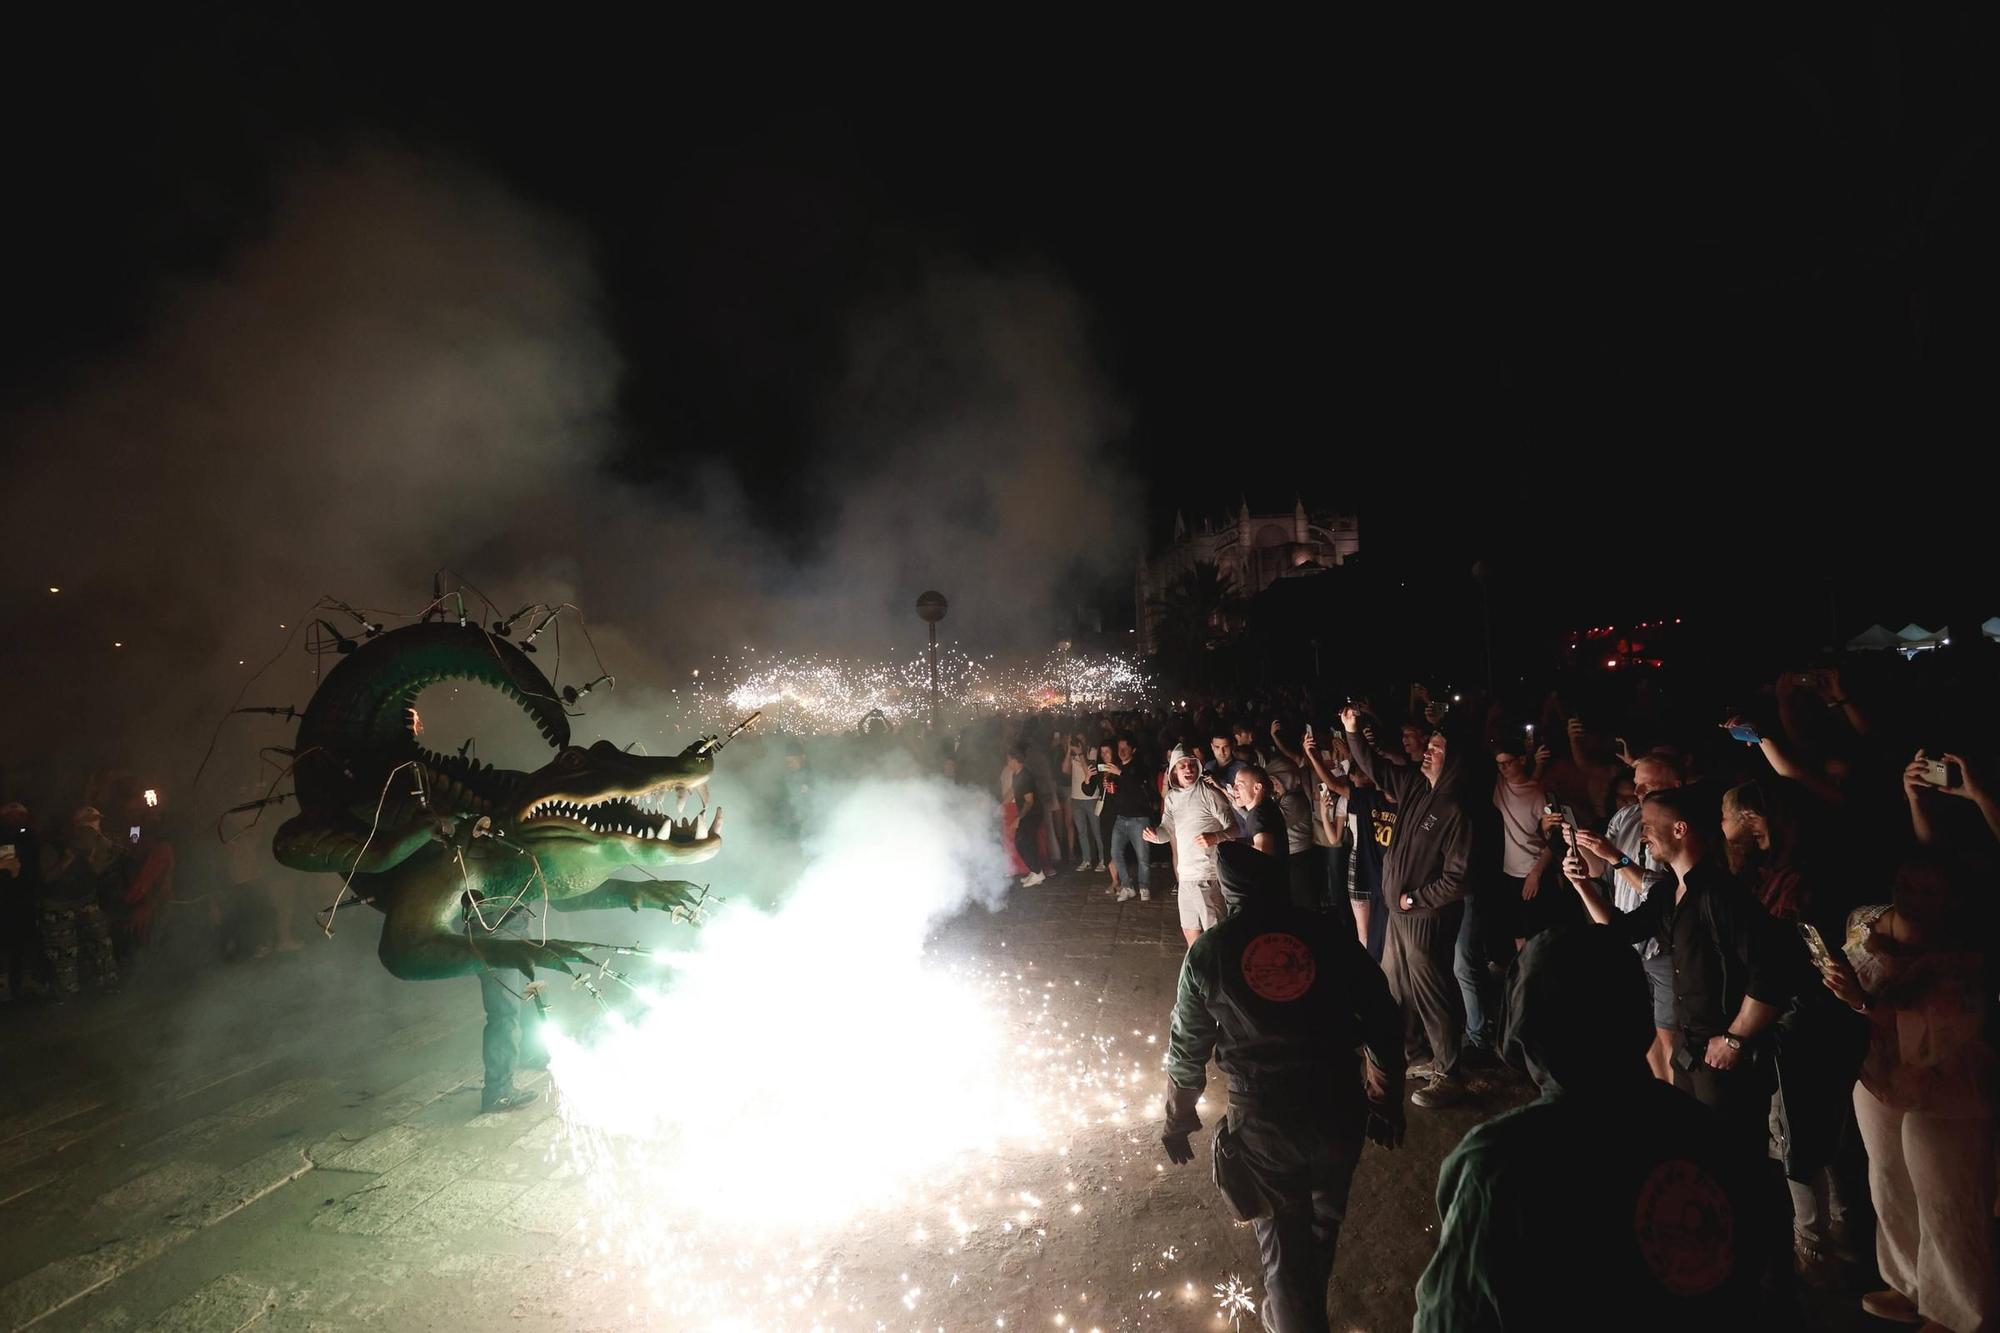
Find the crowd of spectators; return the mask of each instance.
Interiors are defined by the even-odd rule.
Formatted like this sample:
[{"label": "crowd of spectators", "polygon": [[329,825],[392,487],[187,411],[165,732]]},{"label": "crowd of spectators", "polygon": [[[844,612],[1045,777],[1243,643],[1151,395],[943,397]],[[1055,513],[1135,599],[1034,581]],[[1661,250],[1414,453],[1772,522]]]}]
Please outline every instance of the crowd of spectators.
[{"label": "crowd of spectators", "polygon": [[1021,883],[1032,890],[1058,871],[1105,878],[1105,892],[1144,904],[1170,882],[1189,944],[1224,914],[1215,868],[1218,844],[1243,840],[1280,862],[1294,904],[1347,918],[1404,1010],[1414,1107],[1466,1106],[1528,1067],[1507,1041],[1510,970],[1536,937],[1596,926],[1631,948],[1651,992],[1650,1076],[1701,1107],[1718,1136],[1766,1165],[1771,1217],[1790,1217],[1789,1264],[1769,1282],[1867,1290],[1861,1304],[1876,1317],[1956,1331],[2000,1327],[2000,1251],[1996,1251],[1996,868],[2000,868],[2000,795],[1976,657],[1971,667],[1893,658],[1791,670],[1733,700],[1672,699],[1652,674],[1495,698],[1416,685],[1355,695],[1280,690],[1261,698],[1195,698],[1169,711],[987,721],[946,743],[961,779],[980,752],[1007,751],[998,797]]},{"label": "crowd of spectators", "polygon": [[238,819],[228,826],[229,837],[188,838],[157,791],[123,770],[104,770],[91,774],[71,800],[47,805],[10,791],[0,803],[0,1005],[27,1001],[58,1005],[89,995],[116,993],[140,956],[169,947],[232,960],[299,951],[303,946],[294,929],[296,896],[283,890],[269,852],[269,827]]},{"label": "crowd of spectators", "polygon": [[[1767,1165],[1772,1214],[1792,1221],[1786,1281],[1867,1289],[1861,1304],[1880,1318],[1955,1330],[2000,1328],[2000,1251],[1996,1251],[1996,867],[2000,867],[2000,785],[1983,658],[1839,661],[1792,669],[1731,699],[1641,672],[1489,693],[1427,685],[1194,697],[1158,709],[979,717],[947,736],[874,724],[847,738],[786,743],[784,765],[800,792],[857,746],[903,750],[907,762],[991,795],[1012,869],[1027,892],[1094,879],[1127,910],[1173,910],[1189,946],[1227,916],[1217,848],[1240,841],[1272,860],[1294,906],[1340,920],[1381,968],[1404,1018],[1412,1104],[1422,1111],[1469,1105],[1532,1068],[1509,1026],[1519,959],[1537,937],[1595,927],[1631,950],[1651,999],[1650,1077],[1699,1108],[1712,1131]],[[0,806],[0,1001],[111,989],[167,918],[204,927],[204,946],[230,957],[296,950],[291,894],[269,891],[268,837],[172,840],[154,796],[125,774],[99,774],[66,806]],[[200,841],[201,892],[176,895],[176,851]],[[1565,1047],[1568,1086],[1595,1086],[1587,1062]],[[1461,1242],[1443,1195],[1442,1255]],[[1440,1188],[1472,1188],[1467,1157]],[[1585,1013],[1596,996],[1558,996]],[[1629,1058],[1621,1036],[1605,1068]]]}]

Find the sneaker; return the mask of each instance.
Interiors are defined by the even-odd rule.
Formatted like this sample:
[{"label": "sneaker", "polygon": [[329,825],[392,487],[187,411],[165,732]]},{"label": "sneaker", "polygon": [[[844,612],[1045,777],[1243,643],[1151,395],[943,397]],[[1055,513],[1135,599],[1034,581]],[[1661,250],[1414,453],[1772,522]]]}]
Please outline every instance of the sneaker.
[{"label": "sneaker", "polygon": [[1091,869],[1091,865],[1087,858],[1079,861],[1075,867],[1073,873],[1085,873]]},{"label": "sneaker", "polygon": [[1117,892],[1115,901],[1123,903],[1132,899],[1138,896],[1133,890],[1127,887],[1120,887]]},{"label": "sneaker", "polygon": [[1406,1080],[1413,1083],[1420,1080],[1428,1080],[1435,1074],[1434,1064],[1428,1060],[1408,1064],[1406,1071]]},{"label": "sneaker", "polygon": [[1439,1109],[1457,1105],[1464,1098],[1464,1089],[1457,1076],[1434,1073],[1427,1084],[1412,1094],[1411,1099],[1413,1105],[1425,1109]]},{"label": "sneaker", "polygon": [[1891,1288],[1865,1293],[1859,1302],[1866,1313],[1887,1321],[1909,1325],[1920,1325],[1925,1321],[1909,1297]]},{"label": "sneaker", "polygon": [[1091,865],[1090,870],[1094,873],[1104,873],[1109,869],[1105,862],[1098,862]]},{"label": "sneaker", "polygon": [[1148,902],[1152,901],[1152,896],[1149,889],[1141,889],[1138,894],[1139,900],[1143,902]]},{"label": "sneaker", "polygon": [[539,1094],[533,1089],[510,1089],[497,1095],[482,1094],[481,1113],[508,1112],[520,1109],[536,1101]]},{"label": "sneaker", "polygon": [[1046,881],[1046,876],[1040,872],[1033,872],[1026,876],[1020,881],[1021,887],[1030,888],[1041,884]]}]

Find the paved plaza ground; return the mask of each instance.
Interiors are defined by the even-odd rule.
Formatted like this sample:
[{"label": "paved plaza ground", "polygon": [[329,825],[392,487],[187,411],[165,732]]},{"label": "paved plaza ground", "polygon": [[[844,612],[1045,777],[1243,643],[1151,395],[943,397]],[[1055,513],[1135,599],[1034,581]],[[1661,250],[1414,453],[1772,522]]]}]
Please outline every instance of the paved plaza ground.
[{"label": "paved plaza ground", "polygon": [[[1193,1166],[1167,1167],[1157,1145],[1158,1066],[1182,943],[1171,901],[1113,903],[1102,876],[1065,875],[952,921],[937,944],[939,953],[1007,960],[1026,995],[1045,990],[1048,1018],[1135,1074],[1121,1111],[1068,1135],[1054,1152],[1012,1153],[978,1168],[992,1204],[978,1227],[951,1244],[915,1240],[910,1218],[875,1215],[825,1240],[788,1316],[759,1303],[757,1273],[742,1274],[743,1312],[733,1324],[651,1308],[629,1271],[582,1246],[574,1225],[591,1211],[590,1187],[554,1149],[561,1126],[548,1097],[516,1114],[478,1115],[480,1009],[474,982],[398,983],[373,960],[376,919],[357,911],[299,955],[171,968],[165,948],[117,995],[54,1007],[20,1004],[0,1030],[7,1075],[0,1117],[0,1327],[72,1330],[657,1329],[1225,1329],[1214,1288],[1232,1277],[1257,1282],[1253,1237],[1228,1219],[1207,1177],[1205,1137]],[[1524,1086],[1503,1082],[1460,1111],[1412,1114],[1409,1145],[1394,1155],[1370,1146],[1359,1169],[1335,1278],[1336,1328],[1407,1328],[1413,1287],[1432,1246],[1436,1166],[1467,1126],[1524,1098]],[[867,1033],[857,1031],[853,1097],[869,1097]],[[824,997],[800,997],[802,1022]]]}]

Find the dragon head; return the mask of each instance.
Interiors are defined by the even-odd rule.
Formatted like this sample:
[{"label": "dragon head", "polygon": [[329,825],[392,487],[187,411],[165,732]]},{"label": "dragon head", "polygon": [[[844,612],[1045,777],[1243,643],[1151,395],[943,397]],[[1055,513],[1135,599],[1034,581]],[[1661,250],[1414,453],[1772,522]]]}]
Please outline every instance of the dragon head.
[{"label": "dragon head", "polygon": [[[300,814],[280,830],[275,848],[279,861],[301,870],[375,873],[390,869],[422,847],[442,819],[488,819],[497,841],[528,851],[558,894],[589,891],[622,865],[650,867],[706,861],[720,850],[720,809],[705,819],[715,741],[700,741],[673,757],[633,755],[604,740],[585,748],[570,744],[569,718],[554,687],[519,646],[474,624],[427,623],[402,627],[367,642],[332,669],[318,687],[300,723],[293,766]],[[442,755],[423,748],[413,706],[421,691],[445,681],[466,681],[499,691],[522,709],[557,753],[532,773],[495,768],[463,755]],[[690,792],[702,799],[697,815],[682,819]]]},{"label": "dragon head", "polygon": [[[566,746],[511,795],[504,819],[496,818],[506,836],[543,859],[590,862],[611,869],[628,863],[650,868],[706,860],[720,849],[720,808],[707,818],[705,787],[713,769],[713,758],[701,742],[674,756],[658,758],[628,754],[606,740],[587,747]],[[694,816],[683,818],[689,793],[698,793],[702,805]]]}]

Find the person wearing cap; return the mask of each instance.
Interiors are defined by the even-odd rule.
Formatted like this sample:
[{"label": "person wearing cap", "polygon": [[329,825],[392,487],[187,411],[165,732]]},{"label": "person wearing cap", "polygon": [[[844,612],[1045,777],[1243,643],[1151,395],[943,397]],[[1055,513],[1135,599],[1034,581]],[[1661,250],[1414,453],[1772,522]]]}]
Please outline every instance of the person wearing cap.
[{"label": "person wearing cap", "polygon": [[1235,834],[1237,814],[1227,794],[1201,772],[1201,762],[1197,752],[1178,746],[1170,753],[1162,817],[1158,826],[1145,829],[1142,835],[1148,843],[1169,845],[1173,852],[1181,924],[1185,940],[1191,946],[1201,933],[1219,923],[1226,910],[1217,870],[1216,849],[1220,841]]},{"label": "person wearing cap", "polygon": [[1192,1160],[1190,1136],[1201,1128],[1198,1107],[1211,1054],[1228,1078],[1228,1119],[1215,1130],[1216,1177],[1231,1208],[1254,1228],[1265,1273],[1264,1325],[1280,1333],[1326,1333],[1328,1288],[1353,1175],[1364,1135],[1388,1149],[1403,1139],[1403,1018],[1381,971],[1339,919],[1293,906],[1281,862],[1238,840],[1217,849],[1217,872],[1231,915],[1195,940],[1183,962],[1171,1030],[1163,1148],[1176,1165]]},{"label": "person wearing cap", "polygon": [[39,904],[41,939],[60,995],[69,996],[80,993],[80,960],[87,956],[98,987],[108,992],[117,988],[118,978],[114,941],[101,902],[104,891],[120,873],[118,850],[101,832],[101,814],[95,807],[83,806],[73,813],[62,848],[46,850]]}]

